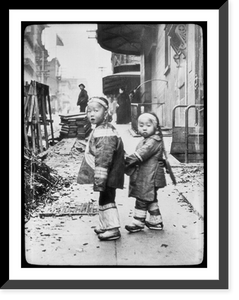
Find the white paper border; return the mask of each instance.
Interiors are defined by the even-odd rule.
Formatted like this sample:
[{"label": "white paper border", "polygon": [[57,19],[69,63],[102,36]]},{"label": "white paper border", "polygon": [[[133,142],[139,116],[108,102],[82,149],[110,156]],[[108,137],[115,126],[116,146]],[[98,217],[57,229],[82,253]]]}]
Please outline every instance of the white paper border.
[{"label": "white paper border", "polygon": [[[10,134],[10,236],[10,280],[31,279],[101,279],[136,279],[151,280],[155,279],[174,280],[218,280],[219,257],[218,248],[219,234],[218,223],[219,213],[218,176],[214,176],[219,173],[219,156],[218,152],[219,122],[218,115],[219,107],[218,80],[219,68],[218,64],[219,58],[218,49],[219,25],[219,10],[158,10],[124,10],[123,14],[116,10],[13,10],[9,10],[10,72],[10,100],[9,104],[10,120],[9,124]],[[208,254],[208,267],[204,269],[192,268],[110,268],[79,268],[21,268],[21,118],[20,114],[21,108],[21,21],[85,21],[94,23],[98,21],[143,21],[174,22],[179,21],[186,22],[207,21],[208,26],[207,39],[207,47],[208,53],[207,60],[208,66],[207,70],[208,110],[208,186],[208,222],[207,240]]]}]

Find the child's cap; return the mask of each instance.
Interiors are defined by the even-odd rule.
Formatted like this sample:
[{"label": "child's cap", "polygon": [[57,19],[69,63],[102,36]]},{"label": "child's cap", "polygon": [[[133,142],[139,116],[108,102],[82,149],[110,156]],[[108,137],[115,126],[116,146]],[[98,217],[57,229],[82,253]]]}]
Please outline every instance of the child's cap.
[{"label": "child's cap", "polygon": [[90,104],[92,102],[96,102],[100,104],[106,109],[110,108],[109,107],[109,105],[108,100],[102,97],[93,97],[89,100],[88,104]]},{"label": "child's cap", "polygon": [[142,113],[138,118],[138,121],[144,116],[148,118],[154,125],[156,130],[156,133],[159,134],[161,133],[161,130],[158,116],[153,112],[144,112],[146,113]]},{"label": "child's cap", "polygon": [[152,122],[156,124],[157,124],[157,128],[159,126],[159,122],[158,118],[156,114],[147,112],[148,113],[142,113],[138,118],[139,121],[142,117],[146,117],[147,118]]}]

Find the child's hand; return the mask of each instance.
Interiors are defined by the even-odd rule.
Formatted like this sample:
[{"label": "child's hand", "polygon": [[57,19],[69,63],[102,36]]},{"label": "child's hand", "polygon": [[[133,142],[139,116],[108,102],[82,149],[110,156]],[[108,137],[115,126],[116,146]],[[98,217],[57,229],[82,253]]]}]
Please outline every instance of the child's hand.
[{"label": "child's hand", "polygon": [[136,171],[137,167],[135,166],[128,166],[130,167],[126,167],[125,170],[125,174],[129,176],[130,176]]},{"label": "child's hand", "polygon": [[139,162],[138,158],[133,154],[131,155],[126,155],[125,158],[125,174],[129,176],[130,176],[134,173],[138,166]]},{"label": "child's hand", "polygon": [[126,160],[126,159],[129,155],[124,151],[124,160]]}]

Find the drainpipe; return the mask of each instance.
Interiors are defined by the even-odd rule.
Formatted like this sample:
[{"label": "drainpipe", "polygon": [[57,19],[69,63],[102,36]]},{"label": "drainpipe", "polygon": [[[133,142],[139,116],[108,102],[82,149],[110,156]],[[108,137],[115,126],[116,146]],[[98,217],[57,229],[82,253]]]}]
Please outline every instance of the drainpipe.
[{"label": "drainpipe", "polygon": [[44,67],[44,50],[42,50],[42,64],[41,77],[41,81],[44,85],[44,70],[45,72]]},{"label": "drainpipe", "polygon": [[188,105],[188,55],[187,51],[188,45],[188,29],[187,27],[186,42],[186,46],[187,44],[186,48],[187,46],[185,53],[186,51],[185,56],[185,104]]},{"label": "drainpipe", "polygon": [[185,104],[188,105],[188,59],[186,55],[185,68]]}]

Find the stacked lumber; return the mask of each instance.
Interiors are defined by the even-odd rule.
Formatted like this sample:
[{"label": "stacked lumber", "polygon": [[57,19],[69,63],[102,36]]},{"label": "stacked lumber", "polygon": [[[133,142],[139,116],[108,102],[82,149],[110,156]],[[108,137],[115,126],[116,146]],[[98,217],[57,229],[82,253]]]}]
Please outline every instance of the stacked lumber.
[{"label": "stacked lumber", "polygon": [[91,124],[88,119],[86,115],[86,113],[80,113],[76,114],[73,114],[59,115],[61,120],[60,126],[61,125],[60,135],[60,139],[65,138],[72,138],[76,137],[80,139],[85,139],[89,134],[91,130]]}]

